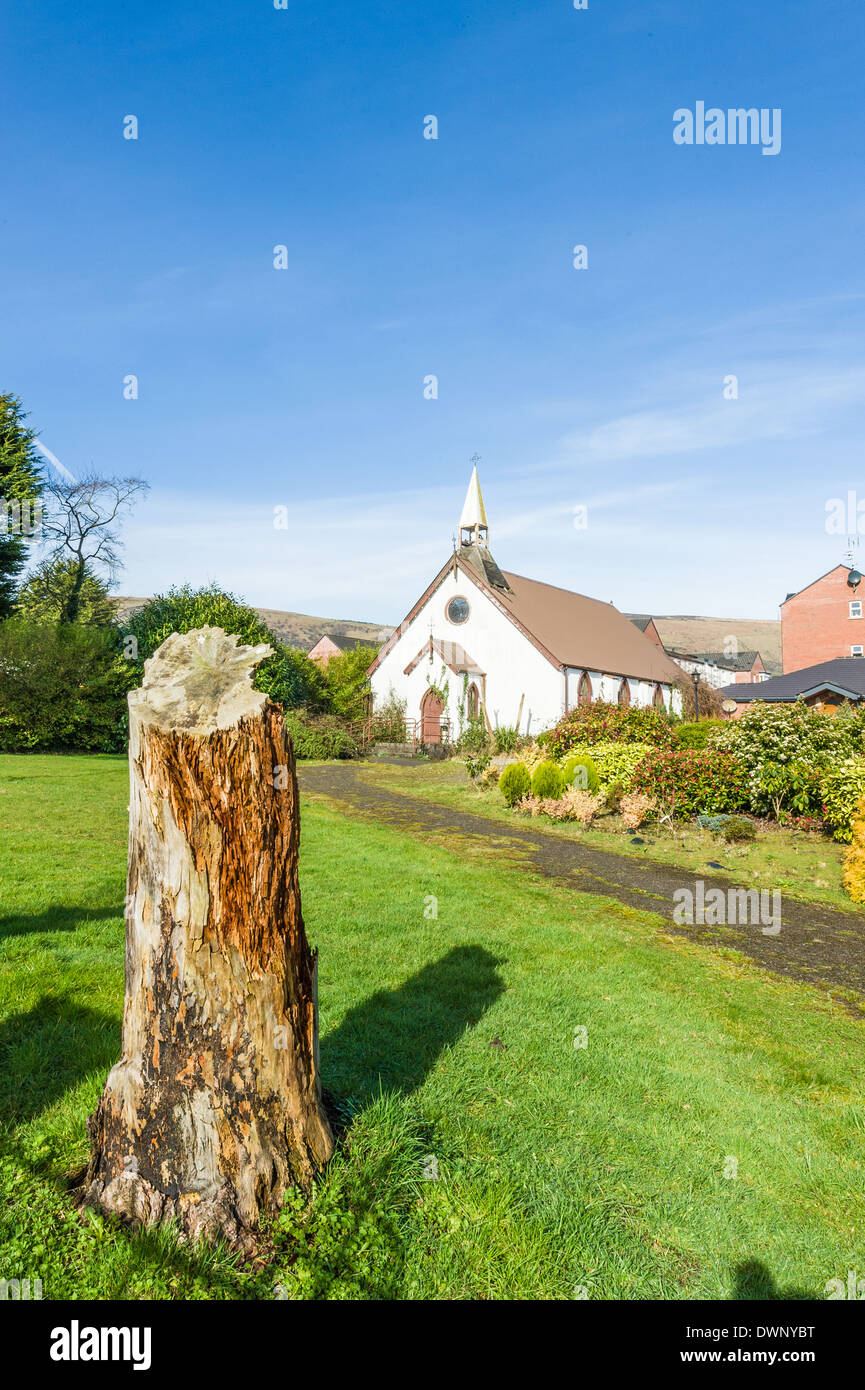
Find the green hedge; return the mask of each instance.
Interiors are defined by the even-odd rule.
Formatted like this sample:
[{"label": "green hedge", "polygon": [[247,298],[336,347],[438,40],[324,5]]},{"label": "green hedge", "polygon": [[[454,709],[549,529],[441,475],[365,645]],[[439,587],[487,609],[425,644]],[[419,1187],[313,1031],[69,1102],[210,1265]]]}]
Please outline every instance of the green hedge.
[{"label": "green hedge", "polygon": [[124,626],[124,634],[135,639],[137,649],[134,653],[140,678],[143,674],[143,664],[172,632],[185,633],[203,626],[221,627],[226,633],[238,636],[242,643],[253,646],[269,642],[275,654],[263,662],[255,673],[254,686],[288,708],[304,707],[314,712],[327,710],[332,702],[322,668],[304,653],[281,643],[255,611],[236,597],[213,584],[197,590],[188,585],[171,588],[167,593],[156,596],[130,617]]},{"label": "green hedge", "polygon": [[315,717],[305,716],[297,711],[285,710],[285,724],[291,738],[296,758],[302,760],[348,759],[357,756],[360,750],[358,743],[337,717],[327,715]]},{"label": "green hedge", "polygon": [[126,693],[137,683],[134,665],[120,655],[116,630],[74,625],[34,623],[15,618],[0,624],[0,748],[4,751],[123,751],[128,736]]},{"label": "green hedge", "polygon": [[675,745],[680,748],[703,749],[711,745],[711,735],[724,725],[725,721],[718,719],[707,719],[696,722],[678,724],[675,730]]}]

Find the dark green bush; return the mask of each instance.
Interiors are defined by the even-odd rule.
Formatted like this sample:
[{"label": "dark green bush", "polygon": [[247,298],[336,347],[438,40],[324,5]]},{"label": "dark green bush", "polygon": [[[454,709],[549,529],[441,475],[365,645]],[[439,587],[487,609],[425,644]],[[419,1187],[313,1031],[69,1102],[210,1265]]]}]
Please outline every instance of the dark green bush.
[{"label": "dark green bush", "polygon": [[531,789],[532,795],[541,798],[559,799],[565,787],[565,781],[562,771],[555,763],[547,761],[539,764],[535,769],[531,779]]},{"label": "dark green bush", "polygon": [[579,755],[568,759],[563,772],[565,784],[569,786],[574,785],[591,793],[597,793],[600,788],[600,780],[596,765],[591,757],[587,755]]},{"label": "dark green bush", "polygon": [[188,585],[172,588],[165,594],[158,595],[129,618],[124,626],[124,634],[133,637],[137,648],[132,652],[142,678],[144,662],[172,632],[184,633],[203,626],[219,627],[249,646],[267,642],[274,648],[274,655],[261,664],[255,675],[254,686],[288,708],[304,707],[314,712],[331,709],[331,699],[322,669],[303,652],[282,644],[253,609],[215,584],[196,590]]},{"label": "dark green bush", "polygon": [[511,806],[529,794],[531,787],[531,780],[525,764],[521,762],[517,762],[506,765],[502,772],[498,783],[507,804]]},{"label": "dark green bush", "polygon": [[286,710],[285,721],[297,759],[302,760],[348,759],[357,756],[360,750],[358,742],[337,717],[328,715],[310,716],[297,711]]},{"label": "dark green bush", "polygon": [[43,750],[122,751],[126,743],[126,694],[136,683],[136,669],[119,653],[116,629],[28,622],[15,617],[0,625],[0,749],[7,751]]},{"label": "dark green bush", "polygon": [[726,843],[736,843],[748,841],[753,841],[756,837],[756,828],[751,820],[743,816],[732,816],[727,821],[722,830],[723,837]]},{"label": "dark green bush", "polygon": [[710,745],[709,736],[716,729],[722,727],[725,721],[718,719],[707,719],[694,723],[683,723],[676,726],[675,733],[676,746],[689,749],[704,749]]}]

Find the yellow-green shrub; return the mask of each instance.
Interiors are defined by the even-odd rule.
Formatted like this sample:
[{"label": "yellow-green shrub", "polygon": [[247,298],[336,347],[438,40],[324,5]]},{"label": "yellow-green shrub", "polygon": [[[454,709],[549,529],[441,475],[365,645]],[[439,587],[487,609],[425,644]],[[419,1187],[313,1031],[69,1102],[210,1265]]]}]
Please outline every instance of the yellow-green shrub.
[{"label": "yellow-green shrub", "polygon": [[833,766],[823,774],[820,783],[823,816],[832,828],[834,840],[849,844],[853,838],[852,822],[857,813],[861,798],[865,795],[865,756],[858,755],[848,758]]},{"label": "yellow-green shrub", "polygon": [[647,755],[655,751],[652,745],[645,743],[624,743],[605,739],[594,744],[572,748],[562,760],[564,767],[576,758],[589,758],[595,767],[601,786],[605,787],[617,783],[625,793],[629,791],[635,770]]},{"label": "yellow-green shrub", "polygon": [[506,765],[500,776],[498,785],[508,806],[512,807],[530,792],[531,781],[528,770],[523,762],[517,762]]},{"label": "yellow-green shrub", "polygon": [[842,875],[843,886],[852,900],[859,903],[865,902],[865,796],[858,803],[857,814],[853,817],[851,829],[852,842],[845,854]]},{"label": "yellow-green shrub", "polygon": [[546,798],[557,799],[561,797],[565,784],[563,772],[554,762],[546,761],[539,764],[535,769],[531,779],[531,792],[534,797],[542,799]]}]

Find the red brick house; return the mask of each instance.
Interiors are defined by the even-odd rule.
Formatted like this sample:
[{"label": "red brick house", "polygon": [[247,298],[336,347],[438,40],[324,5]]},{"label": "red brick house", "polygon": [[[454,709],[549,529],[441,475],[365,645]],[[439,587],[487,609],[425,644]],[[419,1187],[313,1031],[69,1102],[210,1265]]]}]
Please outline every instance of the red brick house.
[{"label": "red brick house", "polygon": [[782,644],[782,667],[785,674],[838,658],[862,657],[865,652],[865,619],[863,613],[865,590],[860,572],[843,562],[797,592],[789,594],[781,606]]},{"label": "red brick house", "polygon": [[328,663],[334,656],[362,645],[375,645],[372,641],[366,642],[360,638],[349,638],[341,635],[331,634],[323,634],[309,651],[308,656],[325,668]]}]

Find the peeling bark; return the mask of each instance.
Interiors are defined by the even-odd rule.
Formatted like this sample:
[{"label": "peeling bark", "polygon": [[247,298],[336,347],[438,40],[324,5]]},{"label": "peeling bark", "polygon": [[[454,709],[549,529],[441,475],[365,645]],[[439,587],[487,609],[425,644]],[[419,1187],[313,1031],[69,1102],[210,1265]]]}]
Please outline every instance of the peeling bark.
[{"label": "peeling bark", "polygon": [[146,664],[143,686],[130,694],[130,815],[126,926],[126,983],[121,1061],[110,1071],[97,1111],[88,1121],[92,1156],[78,1197],[86,1204],[147,1225],[173,1218],[189,1238],[223,1236],[234,1248],[254,1252],[260,1217],[275,1212],[288,1185],[306,1185],[332,1154],[333,1140],[321,1101],[317,1062],[316,962],[305,937],[298,878],[299,806],[293,753],[280,708],[252,688],[252,672],[272,649],[239,646],[220,629],[204,628],[182,636],[173,633]]}]

